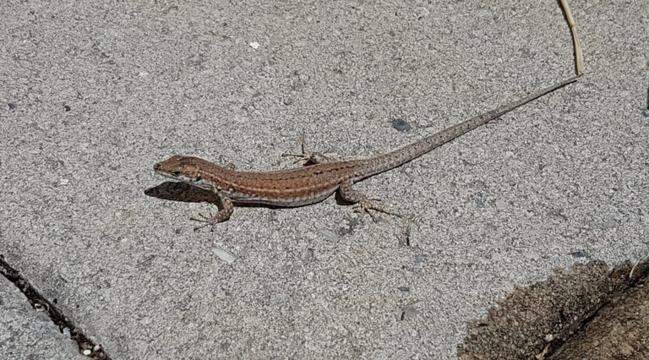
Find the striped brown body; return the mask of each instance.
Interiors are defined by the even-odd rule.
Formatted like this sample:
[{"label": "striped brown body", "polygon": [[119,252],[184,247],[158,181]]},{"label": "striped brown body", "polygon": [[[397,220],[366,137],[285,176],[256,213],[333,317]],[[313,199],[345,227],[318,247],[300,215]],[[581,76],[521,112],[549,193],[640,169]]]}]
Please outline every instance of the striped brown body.
[{"label": "striped brown body", "polygon": [[324,200],[336,191],[342,182],[363,176],[363,161],[345,161],[324,163],[295,169],[265,172],[246,172],[238,171],[219,166],[200,158],[176,155],[165,161],[155,165],[154,170],[162,175],[186,182],[197,187],[216,192],[223,191],[234,203],[249,204],[258,204],[283,207],[296,207],[315,203]]}]

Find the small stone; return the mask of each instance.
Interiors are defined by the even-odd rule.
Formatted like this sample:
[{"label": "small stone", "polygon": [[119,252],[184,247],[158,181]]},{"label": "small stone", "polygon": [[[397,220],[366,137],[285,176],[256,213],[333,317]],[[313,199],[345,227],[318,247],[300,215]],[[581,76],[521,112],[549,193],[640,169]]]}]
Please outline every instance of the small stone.
[{"label": "small stone", "polygon": [[420,311],[419,311],[413,306],[405,306],[402,312],[402,318],[414,318],[420,315]]},{"label": "small stone", "polygon": [[476,199],[475,202],[478,208],[484,208],[486,207],[484,201],[481,199]]},{"label": "small stone", "polygon": [[574,258],[578,259],[580,258],[584,258],[588,257],[587,253],[580,251],[574,251],[569,254]]},{"label": "small stone", "polygon": [[310,230],[309,227],[304,223],[302,222],[298,224],[297,229],[299,232],[304,233],[308,232]]},{"label": "small stone", "polygon": [[413,128],[410,125],[410,124],[403,120],[399,119],[394,119],[396,120],[392,120],[392,127],[397,130],[399,131],[406,132],[404,131],[409,131]]},{"label": "small stone", "polygon": [[216,249],[213,249],[214,254],[217,256],[221,259],[225,261],[229,264],[231,264],[233,263],[235,259],[234,256],[223,250],[214,248]]}]

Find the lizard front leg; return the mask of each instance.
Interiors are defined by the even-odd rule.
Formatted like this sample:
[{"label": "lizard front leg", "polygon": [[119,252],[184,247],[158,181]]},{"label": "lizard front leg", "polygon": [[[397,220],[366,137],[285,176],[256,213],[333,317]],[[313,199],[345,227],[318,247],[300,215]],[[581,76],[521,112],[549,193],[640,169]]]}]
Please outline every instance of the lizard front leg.
[{"label": "lizard front leg", "polygon": [[350,178],[341,184],[338,189],[338,193],[343,200],[355,204],[355,209],[357,212],[369,214],[371,218],[375,221],[377,220],[371,212],[371,210],[382,212],[394,216],[401,217],[401,215],[391,212],[372,203],[372,201],[380,201],[380,198],[376,197],[370,198],[352,189],[353,182]]},{"label": "lizard front leg", "polygon": [[228,196],[227,193],[221,190],[215,190],[218,200],[217,206],[219,209],[216,215],[210,215],[209,217],[199,213],[200,219],[191,217],[190,221],[191,220],[204,223],[204,224],[195,228],[194,230],[200,229],[209,225],[212,225],[212,231],[217,223],[223,222],[229,219],[233,212],[234,206],[231,200]]}]

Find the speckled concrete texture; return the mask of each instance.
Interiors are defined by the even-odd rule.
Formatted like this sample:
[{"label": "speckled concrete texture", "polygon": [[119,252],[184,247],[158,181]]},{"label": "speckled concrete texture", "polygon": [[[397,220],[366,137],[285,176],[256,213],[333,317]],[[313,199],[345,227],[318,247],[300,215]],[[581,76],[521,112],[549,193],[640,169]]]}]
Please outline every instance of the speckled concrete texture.
[{"label": "speckled concrete texture", "polygon": [[[467,335],[467,323],[481,317],[517,285],[527,285],[587,259],[616,263],[648,254],[649,170],[647,91],[649,84],[649,13],[645,0],[623,2],[570,1],[584,50],[586,74],[579,82],[548,95],[409,164],[359,183],[357,189],[382,199],[382,205],[404,216],[374,222],[331,200],[298,209],[237,208],[229,222],[197,232],[189,218],[214,209],[209,203],[164,200],[144,193],[166,181],[152,173],[153,164],[174,154],[193,155],[243,170],[287,169],[295,165],[281,153],[300,150],[298,140],[303,133],[309,148],[339,159],[362,158],[389,151],[575,74],[570,31],[557,2],[479,1],[411,2],[198,2],[35,1],[6,3],[1,7],[0,61],[0,253],[61,308],[114,359],[338,359],[453,359]],[[3,306],[2,323],[19,313]],[[398,131],[394,122],[411,126],[411,131]],[[25,358],[30,352],[30,341],[23,342]]]}]

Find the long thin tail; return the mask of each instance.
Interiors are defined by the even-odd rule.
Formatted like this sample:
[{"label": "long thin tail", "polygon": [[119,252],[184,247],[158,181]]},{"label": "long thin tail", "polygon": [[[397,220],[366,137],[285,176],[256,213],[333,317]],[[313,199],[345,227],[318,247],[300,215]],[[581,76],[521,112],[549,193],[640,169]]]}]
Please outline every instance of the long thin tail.
[{"label": "long thin tail", "polygon": [[547,88],[534,92],[523,98],[500,107],[496,109],[470,119],[439,132],[414,143],[386,154],[365,161],[366,165],[363,177],[371,176],[399,166],[423,155],[442,145],[455,139],[519,107],[540,97],[576,81],[579,76],[575,76]]}]

